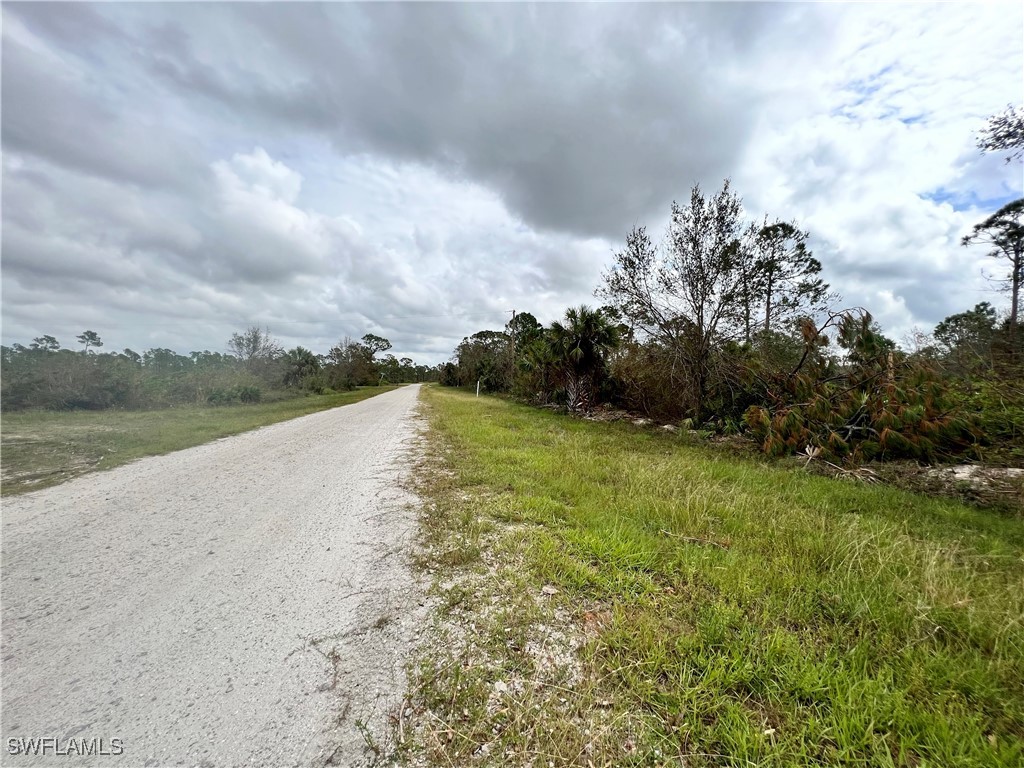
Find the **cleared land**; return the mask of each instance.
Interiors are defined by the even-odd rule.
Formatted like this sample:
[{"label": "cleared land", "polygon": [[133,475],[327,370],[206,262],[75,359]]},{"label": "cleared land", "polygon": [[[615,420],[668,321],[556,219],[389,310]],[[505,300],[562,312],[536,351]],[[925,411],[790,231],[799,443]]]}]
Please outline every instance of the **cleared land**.
[{"label": "cleared land", "polygon": [[33,759],[11,754],[11,739],[56,738],[66,750],[69,740],[121,739],[123,756],[71,758],[71,764],[178,765],[360,765],[373,761],[389,735],[388,716],[402,701],[405,655],[421,621],[420,594],[407,563],[417,519],[403,484],[417,447],[416,385],[348,406],[307,416],[5,500],[2,525],[3,659],[2,718],[5,765],[68,764],[69,758],[50,754]]},{"label": "cleared land", "polygon": [[269,403],[215,407],[198,406],[144,411],[85,411],[63,412],[38,411],[3,413],[0,428],[0,459],[2,463],[2,492],[6,495],[47,487],[91,471],[112,468],[143,457],[157,455],[198,445],[216,439],[307,414],[357,402],[394,389],[390,386],[360,388],[349,392],[293,398]]},{"label": "cleared land", "polygon": [[639,430],[629,425],[585,422],[499,400],[432,388],[425,393],[435,434],[432,463],[420,475],[431,502],[426,519],[443,619],[437,630],[443,643],[425,653],[418,669],[419,728],[410,749],[439,764],[759,766],[824,765],[891,766],[1019,766],[1024,755],[1024,520],[894,489],[818,477],[723,455],[673,436]]}]

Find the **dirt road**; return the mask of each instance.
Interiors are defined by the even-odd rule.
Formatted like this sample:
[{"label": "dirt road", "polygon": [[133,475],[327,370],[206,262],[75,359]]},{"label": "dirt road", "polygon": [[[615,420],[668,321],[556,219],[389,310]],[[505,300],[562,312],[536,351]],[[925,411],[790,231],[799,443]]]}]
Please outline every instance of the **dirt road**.
[{"label": "dirt road", "polygon": [[[108,765],[357,765],[367,763],[386,732],[388,712],[400,705],[406,654],[423,616],[422,597],[408,566],[416,513],[401,486],[415,449],[417,386],[409,386],[354,404],[75,480],[64,485],[4,501],[2,532],[2,765]],[[23,755],[28,739],[45,739],[46,757]],[[54,752],[112,752],[74,760]]]}]

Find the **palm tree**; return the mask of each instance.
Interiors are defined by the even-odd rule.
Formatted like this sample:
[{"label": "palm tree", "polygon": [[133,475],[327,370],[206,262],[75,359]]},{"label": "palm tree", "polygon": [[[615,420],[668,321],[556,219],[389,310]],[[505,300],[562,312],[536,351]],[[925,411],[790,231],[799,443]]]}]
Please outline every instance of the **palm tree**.
[{"label": "palm tree", "polygon": [[550,331],[550,343],[564,373],[566,381],[567,404],[571,411],[588,411],[594,394],[595,377],[604,369],[606,354],[618,347],[620,340],[619,328],[603,309],[595,309],[582,305],[567,310],[564,321],[552,323]]},{"label": "palm tree", "polygon": [[314,353],[300,346],[299,346],[284,355],[285,367],[283,382],[286,386],[301,386],[304,380],[318,373],[321,368],[320,361]]},{"label": "palm tree", "polygon": [[520,346],[516,384],[522,393],[527,394],[541,403],[546,403],[551,395],[551,379],[558,365],[558,359],[551,345],[550,332],[542,327],[534,338]]}]

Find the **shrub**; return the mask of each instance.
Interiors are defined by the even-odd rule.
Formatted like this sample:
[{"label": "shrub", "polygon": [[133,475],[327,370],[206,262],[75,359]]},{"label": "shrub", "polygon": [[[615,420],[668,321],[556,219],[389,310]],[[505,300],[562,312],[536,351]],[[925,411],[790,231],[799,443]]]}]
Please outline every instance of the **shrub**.
[{"label": "shrub", "polygon": [[320,395],[326,393],[328,389],[326,376],[322,373],[317,373],[305,377],[301,383],[302,388],[307,392]]},{"label": "shrub", "polygon": [[217,388],[211,391],[207,398],[207,403],[211,405],[226,405],[234,402],[237,398],[237,392],[235,387],[230,388]]},{"label": "shrub", "polygon": [[242,386],[237,388],[238,392],[238,397],[241,402],[249,404],[259,402],[261,398],[261,391],[259,387],[253,386]]},{"label": "shrub", "polygon": [[261,391],[259,387],[253,386],[244,386],[241,385],[227,388],[217,388],[211,391],[207,398],[207,403],[214,406],[223,405],[228,405],[237,402],[249,404],[260,402],[261,396]]}]

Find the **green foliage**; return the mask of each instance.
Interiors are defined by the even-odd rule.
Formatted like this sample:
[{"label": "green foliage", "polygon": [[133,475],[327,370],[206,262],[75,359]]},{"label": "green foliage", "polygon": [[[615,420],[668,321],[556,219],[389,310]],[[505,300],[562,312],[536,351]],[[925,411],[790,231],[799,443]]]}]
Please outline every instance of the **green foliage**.
[{"label": "green foliage", "polygon": [[252,326],[242,333],[234,333],[228,342],[228,350],[232,355],[240,360],[250,369],[256,369],[265,367],[280,358],[284,351],[278,342],[266,329],[262,329],[257,326]]},{"label": "green foliage", "polygon": [[326,380],[333,389],[350,390],[357,386],[377,385],[386,380],[390,383],[434,380],[437,375],[436,369],[415,365],[408,357],[399,362],[391,354],[379,361],[375,355],[391,348],[391,343],[387,339],[371,334],[365,334],[360,343],[346,337],[330,350],[324,361],[324,373]]},{"label": "green foliage", "polygon": [[87,330],[77,337],[78,342],[84,345],[84,352],[88,352],[90,347],[97,348],[102,347],[103,344],[98,334],[95,331]]},{"label": "green foliage", "polygon": [[511,337],[503,331],[482,330],[462,340],[456,349],[452,368],[447,371],[446,382],[456,386],[470,386],[480,382],[485,391],[506,392],[511,388],[513,373],[511,351]]},{"label": "green foliage", "polygon": [[[612,268],[604,274],[598,294],[608,299],[622,314],[636,334],[623,389],[633,401],[653,400],[659,412],[672,412],[693,418],[701,424],[736,416],[751,398],[748,364],[756,356],[751,348],[759,325],[763,334],[780,333],[798,315],[819,309],[828,296],[828,286],[818,278],[822,266],[805,247],[809,235],[793,224],[765,220],[760,226],[744,222],[742,203],[727,180],[715,195],[706,195],[695,185],[686,206],[673,203],[663,248],[657,247],[644,228],[636,228],[627,235],[625,249],[615,254]],[[657,372],[648,371],[643,361],[653,364]],[[665,401],[669,397],[676,399],[675,408]]]},{"label": "green foliage", "polygon": [[371,357],[381,352],[384,352],[392,348],[391,342],[387,339],[374,334],[365,334],[362,338],[362,344],[370,353]]},{"label": "green foliage", "polygon": [[937,325],[934,332],[935,339],[949,352],[969,352],[983,361],[987,356],[996,332],[997,312],[989,302],[981,302],[971,310],[949,316]]},{"label": "green foliage", "polygon": [[987,257],[1007,262],[1008,272],[1002,281],[1011,298],[1008,322],[1008,336],[1011,357],[1015,358],[1021,355],[1022,342],[1018,329],[1022,309],[1020,295],[1024,277],[1024,197],[1007,204],[975,226],[970,233],[962,238],[962,245],[983,245],[989,248]]},{"label": "green foliage", "polygon": [[516,374],[512,391],[516,395],[542,404],[558,398],[557,375],[556,369],[557,357],[551,345],[547,329],[540,328],[536,335],[528,341],[517,344]]},{"label": "green foliage", "polygon": [[620,345],[619,329],[605,310],[581,306],[568,309],[563,322],[552,323],[548,336],[551,352],[563,378],[567,406],[573,411],[588,411],[594,400],[596,388],[604,374],[606,356]]},{"label": "green foliage", "polygon": [[240,402],[248,404],[257,403],[261,400],[261,391],[258,387],[252,386],[243,386],[238,388],[238,397]]},{"label": "green foliage", "polygon": [[984,456],[987,461],[1020,465],[1024,460],[1024,365],[1015,353],[1008,316],[1003,318],[988,302],[981,302],[971,310],[949,316],[937,325],[934,334],[937,345],[918,354],[922,361],[940,371],[950,395],[961,408],[975,417],[992,445],[986,447]]},{"label": "green foliage", "polygon": [[329,388],[327,378],[324,373],[320,372],[306,377],[302,379],[301,384],[304,390],[310,393],[319,395],[334,391]]},{"label": "green foliage", "polygon": [[232,387],[227,389],[218,388],[211,391],[207,398],[208,405],[223,405],[230,404],[238,401],[238,396],[237,389]]},{"label": "green foliage", "polygon": [[687,206],[673,202],[663,250],[656,247],[643,228],[634,229],[627,237],[626,248],[615,254],[613,268],[603,275],[604,285],[597,291],[614,305],[634,328],[640,330],[645,338],[654,339],[671,354],[679,380],[678,393],[684,401],[687,414],[702,422],[710,413],[719,359],[716,352],[722,343],[742,337],[750,315],[744,311],[752,300],[753,253],[743,245],[742,202],[726,180],[720,192],[707,197],[698,186],[693,186]]},{"label": "green foliage", "polygon": [[708,195],[695,185],[685,206],[674,202],[662,246],[657,245],[642,226],[631,230],[596,293],[610,303],[601,309],[603,329],[614,335],[614,343],[586,342],[598,329],[586,327],[585,308],[568,310],[566,321],[544,328],[528,313],[515,316],[504,332],[484,330],[465,338],[439,373],[442,383],[513,394],[537,403],[563,405],[583,412],[597,399],[667,422],[689,419],[701,429],[732,435],[748,428],[769,454],[779,455],[816,447],[826,456],[851,460],[907,458],[928,462],[971,450],[977,456],[987,434],[1008,444],[997,448],[1004,460],[1020,454],[1019,398],[1012,382],[1020,378],[1019,289],[1024,270],[1024,199],[1010,203],[974,227],[963,242],[989,244],[991,256],[1009,260],[1010,314],[1003,320],[987,301],[940,322],[931,341],[919,333],[914,353],[903,353],[864,309],[839,314],[827,308],[836,297],[821,278],[822,265],[808,250],[809,234],[795,222],[746,220],[742,204],[727,180],[718,192]]},{"label": "green foliage", "polygon": [[285,353],[283,360],[285,367],[283,382],[286,387],[301,387],[314,392],[318,386],[322,391],[323,385],[318,377],[322,368],[320,360],[312,351],[299,346]]},{"label": "green foliage", "polygon": [[809,234],[794,223],[779,221],[768,223],[767,216],[761,226],[753,228],[747,236],[753,242],[746,246],[754,252],[752,268],[744,276],[745,287],[743,292],[744,308],[746,315],[746,341],[750,341],[752,337],[750,312],[755,307],[763,307],[763,331],[769,333],[799,316],[824,309],[829,287],[820,277],[822,266],[806,246]]},{"label": "green foliage", "polygon": [[994,443],[986,451],[986,458],[1013,466],[1024,466],[1024,366],[1016,367],[1002,367],[983,374],[974,376],[963,384],[962,407],[976,417],[984,433]]},{"label": "green foliage", "polygon": [[524,347],[543,336],[544,330],[543,326],[539,323],[534,315],[528,312],[520,312],[515,315],[506,326],[506,332],[518,347]]},{"label": "green foliage", "polygon": [[114,354],[85,354],[54,348],[56,340],[52,344],[43,340],[53,337],[40,337],[29,350],[16,344],[14,348],[3,348],[2,402],[5,410],[35,407],[62,409],[99,409],[111,407],[130,407],[142,397],[141,382],[138,365],[126,356]]},{"label": "green foliage", "polygon": [[848,312],[837,317],[839,345],[847,350],[847,363],[836,376],[821,353],[821,334],[815,329],[807,328],[807,356],[800,368],[780,382],[771,403],[751,406],[745,416],[746,424],[769,456],[798,452],[809,446],[820,450],[823,456],[859,460],[909,458],[927,461],[975,448],[983,437],[978,421],[958,408],[948,385],[931,368],[900,353],[878,331],[867,312],[858,317]]},{"label": "green foliage", "polygon": [[464,339],[456,348],[453,360],[441,367],[439,382],[449,386],[475,386],[478,381],[485,392],[511,392],[520,397],[543,403],[552,402],[585,412],[612,388],[607,373],[607,358],[619,346],[623,331],[614,310],[607,307],[595,308],[581,306],[568,309],[564,318],[545,329],[531,313],[518,313],[503,331],[482,330]]},{"label": "green foliage", "polygon": [[383,381],[387,383],[420,382],[436,380],[438,370],[427,366],[415,364],[411,358],[405,357],[398,359],[393,354],[389,354],[377,362],[377,370],[384,375]]},{"label": "green foliage", "polygon": [[60,348],[60,344],[55,337],[49,335],[45,335],[40,337],[35,338],[29,348],[36,351],[57,352]]}]

